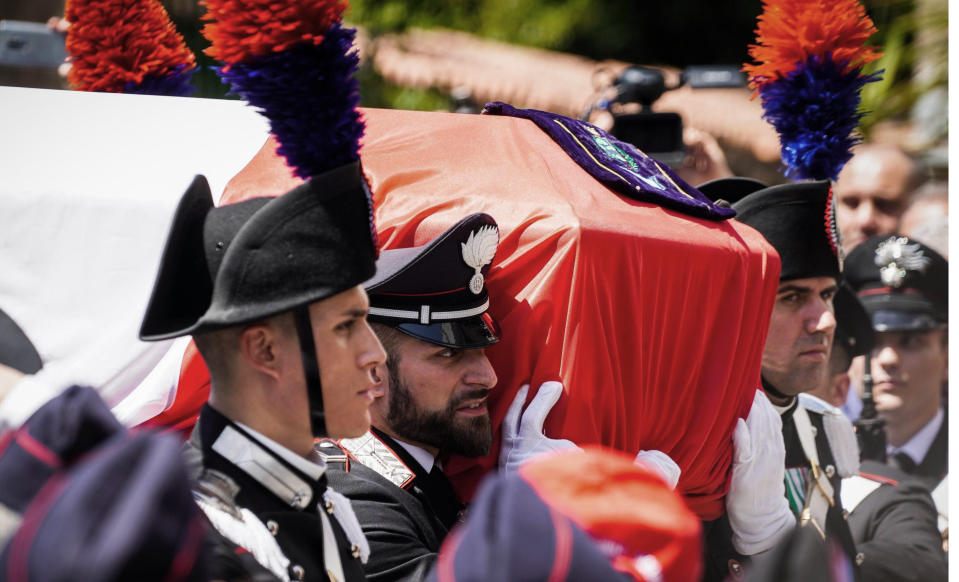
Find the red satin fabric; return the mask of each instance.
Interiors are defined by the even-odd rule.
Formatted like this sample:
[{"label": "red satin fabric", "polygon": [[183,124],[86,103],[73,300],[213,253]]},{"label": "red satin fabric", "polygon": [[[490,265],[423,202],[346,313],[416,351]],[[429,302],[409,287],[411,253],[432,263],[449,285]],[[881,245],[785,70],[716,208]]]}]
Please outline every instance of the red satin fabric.
[{"label": "red satin fabric", "polygon": [[[499,425],[520,384],[531,383],[530,400],[542,381],[561,380],[567,391],[548,417],[545,434],[583,444],[600,444],[633,454],[642,449],[659,449],[670,455],[683,470],[677,489],[702,520],[721,516],[732,452],[731,437],[736,418],[746,416],[759,380],[760,359],[779,275],[779,257],[757,232],[735,221],[711,222],[620,197],[596,182],[530,121],[511,118],[367,109],[363,164],[375,196],[377,224],[383,249],[424,244],[470,212],[488,212],[499,222],[501,241],[487,280],[491,303],[490,311],[503,329],[502,341],[487,351],[500,379],[489,404],[496,432],[492,454],[482,459],[449,458],[444,466],[464,498],[470,498],[481,477],[497,465]],[[278,195],[298,183],[269,143],[228,185],[222,202],[258,195]],[[205,371],[186,361],[178,390],[188,393],[209,387]]]}]

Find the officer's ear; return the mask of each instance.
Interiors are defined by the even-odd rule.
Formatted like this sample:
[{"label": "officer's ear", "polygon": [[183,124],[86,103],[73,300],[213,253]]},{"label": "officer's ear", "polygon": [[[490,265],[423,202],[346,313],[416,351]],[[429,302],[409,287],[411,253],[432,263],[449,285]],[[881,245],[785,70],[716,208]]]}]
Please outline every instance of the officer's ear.
[{"label": "officer's ear", "polygon": [[239,337],[239,350],[242,360],[250,367],[276,380],[280,380],[282,365],[280,344],[282,336],[276,326],[266,322],[254,324],[244,328]]}]

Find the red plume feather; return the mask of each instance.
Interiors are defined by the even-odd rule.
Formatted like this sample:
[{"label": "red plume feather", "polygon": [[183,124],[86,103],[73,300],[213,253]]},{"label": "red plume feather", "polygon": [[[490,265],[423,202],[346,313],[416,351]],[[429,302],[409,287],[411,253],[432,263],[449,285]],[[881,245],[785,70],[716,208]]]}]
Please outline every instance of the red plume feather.
[{"label": "red plume feather", "polygon": [[166,11],[158,0],[67,0],[65,17],[71,23],[67,33],[66,46],[73,63],[67,78],[75,89],[89,91],[123,92],[133,85],[140,85],[147,76],[162,77],[196,67],[194,56],[175,29]]},{"label": "red plume feather", "polygon": [[318,46],[325,37],[322,33],[341,20],[347,5],[346,0],[310,0],[298,2],[276,2],[272,0],[204,0],[207,12],[202,19],[209,21],[204,27],[203,34],[213,45],[205,51],[211,57],[227,65],[246,61],[251,57],[284,51],[295,43],[308,42]]},{"label": "red plume feather", "polygon": [[756,45],[750,45],[749,54],[758,64],[744,64],[744,71],[750,76],[750,87],[755,90],[766,83],[783,77],[813,56],[821,57],[830,54],[833,62],[846,64],[844,73],[880,58],[880,54],[875,47],[865,46],[866,41],[877,29],[858,0],[764,0],[764,13],[759,17]]}]

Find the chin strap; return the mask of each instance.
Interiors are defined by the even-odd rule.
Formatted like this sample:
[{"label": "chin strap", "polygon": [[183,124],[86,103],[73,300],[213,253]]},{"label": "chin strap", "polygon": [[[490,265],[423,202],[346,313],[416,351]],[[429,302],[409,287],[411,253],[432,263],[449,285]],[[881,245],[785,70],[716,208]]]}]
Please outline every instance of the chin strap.
[{"label": "chin strap", "polygon": [[763,378],[761,378],[761,382],[764,392],[772,396],[777,399],[786,401],[791,404],[795,397],[783,393],[778,390]]},{"label": "chin strap", "polygon": [[309,312],[307,305],[293,310],[293,316],[301,351],[301,355],[306,381],[311,420],[312,432],[315,437],[326,437],[327,433],[321,383],[316,355],[316,351]]}]

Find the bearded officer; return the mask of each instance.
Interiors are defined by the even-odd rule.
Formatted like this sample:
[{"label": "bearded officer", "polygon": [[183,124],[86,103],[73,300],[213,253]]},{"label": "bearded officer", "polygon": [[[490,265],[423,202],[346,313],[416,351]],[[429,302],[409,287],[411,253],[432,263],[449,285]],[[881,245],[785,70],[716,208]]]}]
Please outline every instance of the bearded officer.
[{"label": "bearded officer", "polygon": [[[351,458],[348,464],[343,457],[328,474],[332,487],[349,497],[373,551],[365,569],[369,580],[422,580],[435,563],[441,543],[452,527],[462,519],[463,507],[440,466],[439,454],[450,453],[475,457],[489,453],[493,433],[486,400],[498,380],[484,350],[498,341],[495,325],[488,312],[489,300],[484,281],[500,239],[495,221],[486,213],[467,216],[424,247],[384,250],[377,264],[377,276],[366,284],[371,306],[369,320],[387,351],[387,360],[375,370],[386,392],[371,405],[372,429],[360,438],[340,440],[340,446]],[[332,458],[340,452],[328,441],[319,448]]]}]

